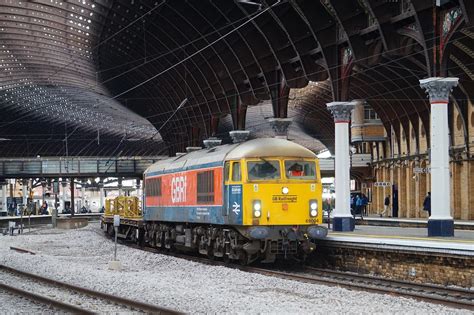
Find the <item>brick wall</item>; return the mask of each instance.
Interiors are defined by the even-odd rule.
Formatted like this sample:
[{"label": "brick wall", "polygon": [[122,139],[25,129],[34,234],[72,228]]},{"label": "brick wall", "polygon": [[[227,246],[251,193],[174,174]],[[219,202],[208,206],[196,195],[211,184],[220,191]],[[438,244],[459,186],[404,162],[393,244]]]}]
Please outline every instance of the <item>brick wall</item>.
[{"label": "brick wall", "polygon": [[308,260],[308,264],[322,268],[329,268],[344,271],[349,271],[358,273],[384,277],[394,279],[425,283],[429,283],[443,285],[454,285],[467,288],[474,287],[474,260],[472,257],[452,255],[445,255],[437,253],[421,252],[416,253],[391,250],[381,250],[370,248],[344,247],[333,244],[331,245],[320,245],[315,252],[314,256]]},{"label": "brick wall", "polygon": [[[412,170],[416,167],[426,168],[430,166],[428,161],[423,159],[417,162],[413,161],[405,162],[405,161],[389,163],[389,162],[382,163],[376,166],[375,175],[375,181],[380,182],[392,182],[398,186],[399,198],[399,209],[398,216],[401,218],[427,218],[427,212],[423,210],[423,202],[427,192],[431,190],[430,185],[430,173],[415,174]],[[470,161],[450,162],[451,182],[451,214],[455,220],[474,220],[474,160]],[[383,210],[384,190],[386,195],[393,195],[390,187],[373,187],[372,203],[370,209],[371,214],[378,214]]]}]

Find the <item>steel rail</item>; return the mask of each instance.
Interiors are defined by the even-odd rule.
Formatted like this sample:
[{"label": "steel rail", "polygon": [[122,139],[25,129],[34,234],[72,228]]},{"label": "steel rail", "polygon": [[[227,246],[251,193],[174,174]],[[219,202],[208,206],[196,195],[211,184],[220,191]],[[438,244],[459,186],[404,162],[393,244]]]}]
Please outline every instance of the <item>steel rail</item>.
[{"label": "steel rail", "polygon": [[349,273],[341,271],[318,268],[313,267],[309,266],[305,266],[305,269],[310,272],[324,274],[328,276],[335,277],[344,277],[348,275],[355,280],[368,281],[374,281],[372,282],[382,281],[386,283],[395,286],[404,286],[415,289],[422,287],[427,290],[434,290],[438,293],[442,293],[448,295],[460,296],[464,296],[468,299],[474,301],[474,290],[470,290],[465,288],[455,287],[447,287],[439,285],[427,283],[419,283],[403,280],[384,278],[368,275]]},{"label": "steel rail", "polygon": [[[172,310],[151,304],[117,296],[106,293],[100,292],[82,287],[73,285],[60,281],[40,276],[0,264],[0,270],[12,273],[23,277],[32,279],[55,286],[69,289],[86,295],[129,307],[135,309],[154,314],[180,314],[182,313]],[[26,297],[33,294],[29,292],[23,291],[27,293]],[[7,291],[7,285],[2,284],[3,285]],[[89,313],[94,313],[92,312],[86,311]],[[60,304],[57,305],[61,308]],[[63,302],[57,301],[59,303]]]},{"label": "steel rail", "polygon": [[396,280],[387,279],[361,275],[355,275],[348,273],[341,272],[337,273],[337,278],[334,276],[335,272],[331,270],[323,270],[333,276],[329,276],[322,274],[316,275],[313,273],[299,273],[285,272],[262,268],[247,267],[240,270],[253,272],[311,283],[320,283],[328,285],[337,286],[376,293],[395,295],[448,306],[465,309],[474,310],[474,291],[445,287],[438,286],[430,284],[421,284]]},{"label": "steel rail", "polygon": [[79,314],[95,314],[87,310],[71,304],[52,299],[48,297],[31,292],[27,291],[11,286],[5,284],[0,282],[0,290],[3,290],[13,294],[30,300],[36,302],[57,308],[66,311]]}]

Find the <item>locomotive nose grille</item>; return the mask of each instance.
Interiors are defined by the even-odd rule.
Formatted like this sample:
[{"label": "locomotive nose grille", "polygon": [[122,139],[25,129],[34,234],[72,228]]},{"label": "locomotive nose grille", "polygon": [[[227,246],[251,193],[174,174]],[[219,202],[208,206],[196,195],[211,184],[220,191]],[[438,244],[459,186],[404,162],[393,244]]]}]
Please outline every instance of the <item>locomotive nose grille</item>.
[{"label": "locomotive nose grille", "polygon": [[270,246],[270,252],[273,254],[284,254],[285,252],[288,254],[295,254],[297,253],[298,245],[297,241],[279,240],[275,241],[271,241]]}]

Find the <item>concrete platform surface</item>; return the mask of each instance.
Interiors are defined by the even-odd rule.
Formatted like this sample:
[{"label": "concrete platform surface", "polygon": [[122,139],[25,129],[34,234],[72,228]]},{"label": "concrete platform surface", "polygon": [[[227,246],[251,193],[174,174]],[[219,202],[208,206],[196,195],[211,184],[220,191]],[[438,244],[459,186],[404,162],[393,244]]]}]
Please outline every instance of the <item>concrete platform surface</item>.
[{"label": "concrete platform surface", "polygon": [[375,246],[380,245],[392,245],[396,246],[417,248],[419,250],[426,248],[450,250],[462,251],[474,256],[474,231],[470,230],[455,230],[455,236],[446,238],[438,237],[427,237],[427,228],[409,228],[365,225],[356,225],[354,232],[338,232],[330,231],[327,238],[328,241],[346,242],[363,244]]},{"label": "concrete platform surface", "polygon": [[[404,227],[427,227],[428,218],[402,218],[382,217],[376,216],[370,215],[372,216],[365,216],[362,221],[358,216],[356,219],[356,224],[365,225],[395,226]],[[474,220],[455,220],[454,225],[455,229],[474,230]]]}]

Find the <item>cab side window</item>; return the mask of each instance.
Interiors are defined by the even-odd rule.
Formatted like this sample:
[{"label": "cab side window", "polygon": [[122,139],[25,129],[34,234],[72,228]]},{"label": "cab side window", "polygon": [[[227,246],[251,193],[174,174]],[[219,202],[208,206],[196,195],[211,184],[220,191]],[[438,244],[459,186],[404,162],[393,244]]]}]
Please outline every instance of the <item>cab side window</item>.
[{"label": "cab side window", "polygon": [[235,162],[233,163],[232,172],[232,181],[241,181],[241,171],[240,162]]},{"label": "cab side window", "polygon": [[225,162],[224,171],[224,179],[226,182],[230,180],[229,179],[230,175],[229,176],[230,170],[230,162]]}]

